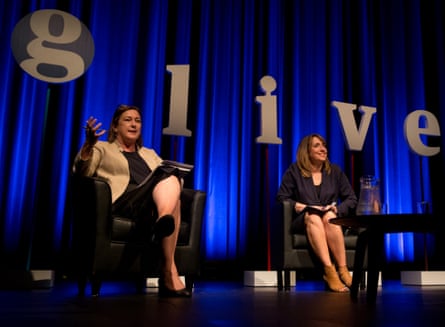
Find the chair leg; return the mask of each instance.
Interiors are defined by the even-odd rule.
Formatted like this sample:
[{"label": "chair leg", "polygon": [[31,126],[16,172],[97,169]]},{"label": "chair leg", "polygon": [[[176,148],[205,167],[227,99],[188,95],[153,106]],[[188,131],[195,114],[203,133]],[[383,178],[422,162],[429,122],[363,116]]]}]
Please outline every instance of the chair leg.
[{"label": "chair leg", "polygon": [[136,293],[139,294],[145,294],[146,284],[146,277],[142,276],[137,276],[135,282]]},{"label": "chair leg", "polygon": [[81,275],[77,278],[78,296],[83,296],[85,295],[85,291],[87,283],[87,276],[85,275]]},{"label": "chair leg", "polygon": [[290,270],[284,270],[284,287],[285,291],[289,291],[290,289]]},{"label": "chair leg", "polygon": [[283,271],[281,270],[277,270],[277,285],[278,291],[282,291],[283,289]]},{"label": "chair leg", "polygon": [[98,297],[100,293],[100,290],[102,282],[100,278],[96,275],[93,275],[91,278],[91,288],[92,296],[94,297]]},{"label": "chair leg", "polygon": [[191,291],[193,289],[194,285],[194,277],[190,275],[185,275],[185,285],[186,289]]},{"label": "chair leg", "polygon": [[364,290],[366,287],[366,274],[365,270],[363,270],[361,276],[362,274],[361,278],[360,285],[359,289],[362,290]]}]

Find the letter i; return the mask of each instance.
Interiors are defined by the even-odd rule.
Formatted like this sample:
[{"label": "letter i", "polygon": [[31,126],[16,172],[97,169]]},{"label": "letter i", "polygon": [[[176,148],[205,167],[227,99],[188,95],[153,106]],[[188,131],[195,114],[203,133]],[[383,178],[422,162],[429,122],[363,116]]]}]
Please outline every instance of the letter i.
[{"label": "letter i", "polygon": [[276,88],[276,83],[275,79],[271,76],[264,76],[260,81],[260,85],[265,95],[261,96],[258,96],[255,98],[256,102],[260,104],[261,110],[261,135],[255,139],[257,143],[282,144],[282,140],[277,136],[277,97],[271,94]]}]

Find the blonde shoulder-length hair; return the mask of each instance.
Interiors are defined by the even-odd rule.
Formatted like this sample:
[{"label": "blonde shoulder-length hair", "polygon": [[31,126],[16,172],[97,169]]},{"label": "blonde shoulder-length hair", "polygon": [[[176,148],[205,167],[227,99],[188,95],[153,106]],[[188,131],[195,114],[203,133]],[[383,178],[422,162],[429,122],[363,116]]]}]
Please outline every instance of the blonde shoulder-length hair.
[{"label": "blonde shoulder-length hair", "polygon": [[[312,177],[311,168],[310,151],[312,144],[313,139],[316,138],[320,139],[324,146],[326,147],[326,140],[319,134],[314,133],[304,137],[300,142],[297,151],[296,155],[297,165],[301,173],[305,177]],[[327,157],[323,165],[322,170],[325,170],[329,175],[331,171],[331,166],[330,162]]]}]

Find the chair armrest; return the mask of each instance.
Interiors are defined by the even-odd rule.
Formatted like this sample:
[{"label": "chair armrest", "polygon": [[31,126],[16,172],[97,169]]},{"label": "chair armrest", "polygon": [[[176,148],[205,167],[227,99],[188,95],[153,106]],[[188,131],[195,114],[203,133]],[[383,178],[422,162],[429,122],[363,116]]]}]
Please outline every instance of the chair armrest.
[{"label": "chair armrest", "polygon": [[190,234],[188,240],[188,246],[195,247],[200,245],[201,234],[203,214],[205,205],[206,197],[206,193],[199,190],[184,188],[181,194],[181,216],[183,221],[187,221],[190,225]]},{"label": "chair armrest", "polygon": [[293,250],[292,249],[292,232],[291,234],[292,226],[292,221],[294,213],[294,210],[290,201],[285,201],[282,203],[283,227],[283,238],[284,252]]},{"label": "chair armrest", "polygon": [[190,232],[187,244],[178,244],[175,254],[176,265],[180,274],[190,274],[195,275],[199,273],[201,261],[201,245],[202,223],[206,198],[206,193],[199,190],[196,190],[184,188],[181,194],[181,210],[182,220],[187,221],[190,226]]},{"label": "chair armrest", "polygon": [[111,191],[108,183],[98,178],[75,175],[73,177],[73,211],[74,219],[73,224],[74,234],[79,235],[83,238],[78,242],[93,242],[96,244],[100,244],[104,242],[109,242],[111,238]]}]

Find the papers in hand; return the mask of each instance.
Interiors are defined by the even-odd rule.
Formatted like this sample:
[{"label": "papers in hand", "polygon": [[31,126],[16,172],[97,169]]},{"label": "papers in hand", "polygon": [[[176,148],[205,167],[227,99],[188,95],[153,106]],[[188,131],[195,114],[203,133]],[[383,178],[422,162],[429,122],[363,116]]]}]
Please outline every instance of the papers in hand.
[{"label": "papers in hand", "polygon": [[321,214],[323,214],[332,209],[336,204],[336,202],[334,202],[329,205],[324,206],[320,206],[314,205],[316,206],[308,205],[307,205],[305,209],[310,213]]},{"label": "papers in hand", "polygon": [[169,167],[178,169],[179,173],[179,177],[183,177],[189,173],[193,168],[195,166],[188,164],[184,163],[170,160],[164,160],[161,162],[161,166],[164,167]]},{"label": "papers in hand", "polygon": [[173,169],[177,169],[178,174],[177,174],[179,178],[183,178],[186,175],[192,170],[194,166],[192,165],[174,161],[168,160],[163,160],[159,166],[155,169],[145,178],[143,182],[138,185],[138,187],[140,187],[146,183],[158,172],[164,169],[165,167],[165,171],[169,172]]}]

